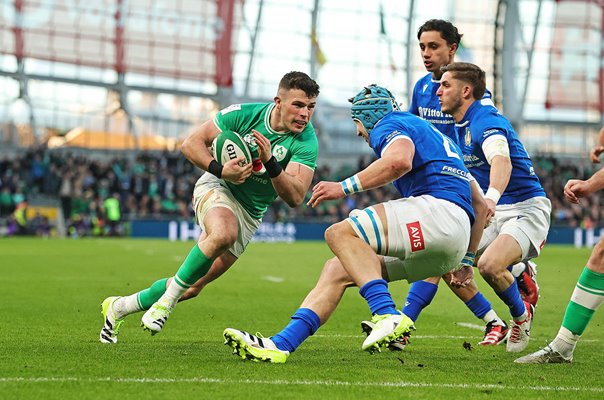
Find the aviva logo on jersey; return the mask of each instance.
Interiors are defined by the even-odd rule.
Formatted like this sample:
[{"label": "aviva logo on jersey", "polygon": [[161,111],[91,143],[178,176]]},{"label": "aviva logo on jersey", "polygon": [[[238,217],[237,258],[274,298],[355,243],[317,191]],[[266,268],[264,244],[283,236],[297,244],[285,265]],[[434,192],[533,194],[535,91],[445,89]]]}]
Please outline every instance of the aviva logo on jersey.
[{"label": "aviva logo on jersey", "polygon": [[468,146],[472,143],[472,138],[470,130],[468,127],[466,127],[465,132],[465,145]]}]

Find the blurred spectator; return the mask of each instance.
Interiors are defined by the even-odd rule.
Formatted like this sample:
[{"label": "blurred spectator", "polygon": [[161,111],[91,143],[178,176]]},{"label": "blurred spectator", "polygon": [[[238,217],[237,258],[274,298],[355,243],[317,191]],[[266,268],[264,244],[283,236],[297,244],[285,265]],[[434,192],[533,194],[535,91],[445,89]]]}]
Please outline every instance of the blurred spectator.
[{"label": "blurred spectator", "polygon": [[73,191],[72,172],[68,170],[65,170],[63,175],[59,192],[59,196],[61,204],[61,208],[63,213],[64,218],[67,219],[71,217]]},{"label": "blurred spectator", "polygon": [[13,234],[18,235],[24,235],[29,233],[28,228],[27,213],[26,215],[27,209],[27,202],[22,201],[18,204],[12,214],[12,219],[14,223],[13,228]]},{"label": "blurred spectator", "polygon": [[29,226],[30,232],[37,236],[42,237],[50,237],[51,228],[50,223],[47,216],[41,215],[38,211],[30,222]]},{"label": "blurred spectator", "polygon": [[4,215],[8,215],[12,213],[15,207],[14,206],[13,199],[10,190],[9,186],[5,186],[0,189],[0,216]]},{"label": "blurred spectator", "polygon": [[107,221],[108,233],[109,236],[121,236],[121,208],[119,195],[117,192],[112,194],[112,196],[106,199],[103,204]]}]

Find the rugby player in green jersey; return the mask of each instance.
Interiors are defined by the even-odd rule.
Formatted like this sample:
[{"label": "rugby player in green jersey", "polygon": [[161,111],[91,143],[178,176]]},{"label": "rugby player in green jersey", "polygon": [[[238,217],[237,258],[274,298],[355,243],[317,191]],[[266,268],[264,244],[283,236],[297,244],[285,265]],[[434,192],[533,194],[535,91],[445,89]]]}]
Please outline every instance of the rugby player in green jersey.
[{"label": "rugby player in green jersey", "polygon": [[[295,207],[302,203],[312,181],[318,150],[318,142],[311,121],[319,93],[319,85],[303,72],[288,72],[280,81],[273,103],[235,104],[221,110],[215,117],[192,131],[182,144],[182,152],[194,165],[206,171],[197,182],[193,194],[193,205],[197,222],[202,228],[202,234],[174,276],[158,280],[142,291],[123,297],[114,296],[106,298],[102,304],[104,324],[99,336],[102,343],[117,343],[117,336],[126,316],[139,311],[147,310],[143,316],[141,326],[153,334],[160,332],[178,301],[193,298],[208,284],[220,276],[240,257],[251,240],[269,206],[278,196],[290,206]],[[252,163],[240,167],[241,156],[222,165],[214,159],[210,149],[213,140],[222,130],[231,130],[243,135],[252,134],[258,146],[259,157],[265,168],[261,174],[252,174]]]}]

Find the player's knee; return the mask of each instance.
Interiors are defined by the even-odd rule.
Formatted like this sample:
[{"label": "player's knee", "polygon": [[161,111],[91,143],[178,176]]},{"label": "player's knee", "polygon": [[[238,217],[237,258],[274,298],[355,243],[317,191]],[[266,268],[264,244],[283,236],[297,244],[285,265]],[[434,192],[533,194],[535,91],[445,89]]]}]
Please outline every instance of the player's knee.
[{"label": "player's knee", "polygon": [[599,241],[593,249],[590,257],[587,264],[589,269],[596,272],[600,273],[604,273],[604,239]]},{"label": "player's knee", "polygon": [[324,236],[326,241],[330,247],[334,244],[343,233],[344,226],[345,222],[339,222],[337,223],[332,225],[326,229]]},{"label": "player's knee", "polygon": [[332,275],[334,271],[338,269],[338,267],[341,267],[341,263],[338,261],[337,257],[332,257],[326,261],[322,270]]},{"label": "player's knee", "polygon": [[236,242],[237,238],[237,230],[228,230],[224,230],[218,231],[208,234],[206,240],[210,243],[216,248],[218,253],[222,253],[231,247]]},{"label": "player's knee", "polygon": [[497,276],[497,275],[501,273],[501,266],[497,263],[495,259],[488,257],[483,256],[478,260],[477,267],[481,275],[485,278],[493,278]]},{"label": "player's knee", "polygon": [[341,285],[346,286],[350,285],[352,282],[348,274],[337,257],[333,257],[325,262],[323,270],[321,275],[326,279]]}]

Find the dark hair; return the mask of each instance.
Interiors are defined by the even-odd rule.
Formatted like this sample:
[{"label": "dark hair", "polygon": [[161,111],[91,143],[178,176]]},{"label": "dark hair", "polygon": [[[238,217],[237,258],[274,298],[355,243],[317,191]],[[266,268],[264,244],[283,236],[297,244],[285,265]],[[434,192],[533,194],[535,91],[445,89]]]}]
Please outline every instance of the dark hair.
[{"label": "dark hair", "polygon": [[305,73],[296,71],[292,71],[285,74],[281,80],[279,84],[279,89],[289,90],[296,89],[303,90],[309,98],[316,97],[319,95],[319,85],[311,78]]},{"label": "dark hair", "polygon": [[486,82],[485,73],[481,68],[474,64],[461,62],[455,62],[440,68],[443,73],[450,72],[454,79],[458,79],[471,85],[473,88],[472,92],[474,99],[482,99],[486,89]]},{"label": "dark hair", "polygon": [[419,29],[417,35],[418,41],[422,33],[428,31],[439,31],[442,37],[450,45],[455,44],[459,45],[460,42],[463,35],[459,33],[457,28],[450,22],[445,20],[439,19],[430,19],[423,24]]}]

